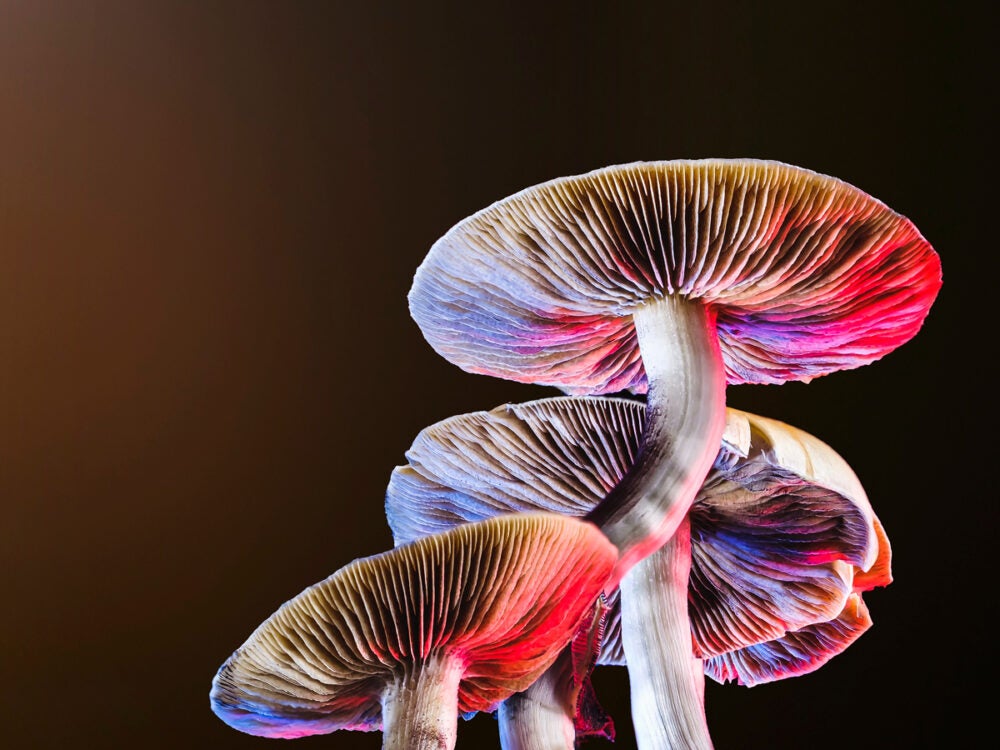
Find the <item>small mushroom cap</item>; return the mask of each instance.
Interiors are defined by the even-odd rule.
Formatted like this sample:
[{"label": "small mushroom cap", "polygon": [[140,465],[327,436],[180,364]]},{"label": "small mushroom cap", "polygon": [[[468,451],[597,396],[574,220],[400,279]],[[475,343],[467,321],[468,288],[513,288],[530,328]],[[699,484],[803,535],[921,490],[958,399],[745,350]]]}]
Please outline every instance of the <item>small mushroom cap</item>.
[{"label": "small mushroom cap", "polygon": [[[877,569],[880,530],[858,477],[837,453],[813,436],[776,421],[730,409],[718,459],[691,508],[692,565],[689,582],[690,616],[696,656],[705,658],[780,638],[787,632],[837,617],[855,587],[853,569]],[[408,465],[395,468],[386,495],[386,515],[398,544],[463,523],[506,513],[542,510],[582,516],[595,506],[629,469],[639,448],[646,413],[642,403],[618,398],[566,397],[509,405],[448,419],[422,430],[407,453]],[[600,663],[622,663],[617,605],[612,601]]]},{"label": "small mushroom cap", "polygon": [[253,735],[286,738],[325,733],[340,729],[377,730],[381,728],[381,695],[388,683],[430,658],[444,655],[460,660],[466,670],[459,686],[459,712],[492,711],[498,703],[531,684],[555,659],[598,596],[617,559],[617,550],[592,524],[548,513],[502,517],[464,526],[350,564],[282,605],[222,666],[213,681],[210,704],[217,715],[230,726]]},{"label": "small mushroom cap", "polygon": [[709,159],[632,163],[542,183],[499,201],[458,223],[434,244],[417,271],[409,295],[410,312],[437,353],[467,371],[558,387],[569,393],[645,392],[647,384],[631,318],[634,309],[653,299],[675,293],[715,308],[721,349],[729,383],[774,383],[811,378],[875,361],[917,333],[941,285],[940,259],[911,222],[869,195],[840,180],[776,161]]}]

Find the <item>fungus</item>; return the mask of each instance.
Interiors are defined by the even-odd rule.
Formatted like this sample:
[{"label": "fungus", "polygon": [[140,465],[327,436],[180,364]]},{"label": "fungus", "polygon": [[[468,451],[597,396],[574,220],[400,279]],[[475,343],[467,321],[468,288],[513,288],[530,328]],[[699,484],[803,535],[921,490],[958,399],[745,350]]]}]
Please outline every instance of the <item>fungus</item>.
[{"label": "fungus", "polygon": [[[434,244],[416,272],[409,294],[410,311],[428,342],[439,354],[467,371],[560,388],[569,394],[646,393],[646,428],[633,467],[588,515],[620,550],[608,591],[638,564],[629,587],[650,596],[657,567],[673,566],[672,576],[684,575],[684,541],[669,546],[715,458],[723,432],[726,384],[802,381],[875,361],[917,334],[941,285],[939,256],[910,221],[866,193],[836,178],[774,161],[709,159],[627,164],[543,183],[499,201],[458,223]],[[655,726],[675,711],[664,704],[642,728],[651,739],[678,731],[687,747],[711,747],[706,728]],[[669,670],[687,635],[679,631],[675,642],[647,633],[640,638],[663,649],[645,659]],[[676,693],[700,700],[678,684]]]},{"label": "fungus", "polygon": [[[685,664],[698,664],[691,672],[749,685],[810,672],[847,647],[872,624],[859,592],[888,584],[890,547],[855,473],[833,449],[805,432],[776,421],[728,408],[725,433],[716,461],[681,527],[681,539],[690,544],[690,576],[657,566],[655,585],[672,593],[633,592],[626,575],[620,591],[613,592],[598,664],[626,664],[621,627],[635,639],[673,631],[689,630],[686,651],[675,653],[672,663],[683,666],[677,680],[690,680]],[[463,524],[507,513],[546,511],[584,517],[626,475],[639,449],[646,414],[641,403],[618,398],[564,397],[501,406],[493,410],[456,416],[422,430],[406,454],[408,464],[394,469],[386,496],[386,513],[397,544]],[[563,663],[523,692],[505,701],[499,717],[507,748],[571,747],[575,702]],[[659,687],[642,650],[632,648],[633,710],[637,720],[664,700],[653,694]],[[703,685],[694,683],[672,717],[692,724],[703,720],[703,709],[690,696],[701,696]],[[638,629],[638,621],[657,622],[653,629]],[[569,743],[544,739],[569,736]]]},{"label": "fungus", "polygon": [[620,550],[617,578],[669,539],[682,519],[717,453],[724,422],[725,384],[801,382],[877,360],[918,333],[941,284],[939,257],[910,221],[862,191],[838,179],[779,162],[711,159],[637,163],[612,167],[536,185],[497,202],[456,224],[434,244],[417,270],[408,296],[411,313],[429,344],[442,356],[467,371],[560,388],[568,394],[647,393],[647,427],[634,468],[590,515]]},{"label": "fungus", "polygon": [[253,735],[288,738],[333,732],[338,729],[383,730],[383,747],[395,750],[437,750],[455,747],[457,714],[492,710],[507,696],[530,685],[552,662],[590,610],[617,558],[615,549],[595,527],[577,519],[548,513],[501,517],[447,531],[350,564],[282,605],[222,666],[213,681],[210,704],[217,715],[230,726]]}]

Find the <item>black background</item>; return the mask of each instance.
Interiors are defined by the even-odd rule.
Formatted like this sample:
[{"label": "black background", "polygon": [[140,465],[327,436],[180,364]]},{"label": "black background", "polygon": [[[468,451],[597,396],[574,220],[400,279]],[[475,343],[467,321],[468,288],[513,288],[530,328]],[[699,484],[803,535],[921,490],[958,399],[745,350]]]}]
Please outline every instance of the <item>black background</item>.
[{"label": "black background", "polygon": [[[790,422],[828,441],[854,466],[893,542],[895,583],[866,596],[876,625],[849,650],[812,675],[751,689],[707,684],[707,714],[717,748],[957,747],[984,716],[986,679],[994,670],[995,557],[994,394],[995,209],[986,206],[989,146],[985,111],[996,90],[984,20],[964,10],[908,4],[611,3],[507,6],[245,2],[148,2],[6,2],[0,8],[0,545],[3,746],[22,748],[265,748],[279,743],[240,735],[210,713],[207,693],[216,668],[280,603],[351,560],[392,546],[381,503],[390,472],[421,427],[450,415],[556,394],[553,390],[466,374],[433,353],[408,315],[405,297],[414,271],[435,239],[464,216],[528,185],[617,163],[671,158],[750,157],[780,160],[846,179],[912,219],[941,255],[945,284],[920,334],[880,362],[802,385],[730,387],[729,404]],[[625,670],[607,667],[596,674],[598,692],[618,722],[617,747],[632,748]],[[459,748],[496,747],[495,720],[484,715],[459,725]],[[344,733],[295,741],[305,747],[378,748],[381,736]]]}]

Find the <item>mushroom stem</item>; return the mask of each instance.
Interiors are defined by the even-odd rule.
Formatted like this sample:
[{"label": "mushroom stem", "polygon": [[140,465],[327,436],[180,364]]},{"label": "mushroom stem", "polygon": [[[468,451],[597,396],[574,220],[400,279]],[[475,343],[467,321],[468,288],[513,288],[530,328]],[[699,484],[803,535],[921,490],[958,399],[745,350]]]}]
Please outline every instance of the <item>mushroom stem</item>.
[{"label": "mushroom stem", "polygon": [[498,712],[501,746],[502,750],[572,750],[575,746],[576,730],[574,720],[574,712],[572,662],[568,646],[553,664],[543,675],[524,691],[513,695],[501,703]]},{"label": "mushroom stem", "polygon": [[691,563],[690,524],[686,516],[672,538],[659,550],[636,565],[624,578],[621,585],[622,643],[628,665],[633,723],[639,750],[711,750],[712,745],[704,711],[704,674],[702,661],[693,655],[691,632],[688,611],[688,582]]},{"label": "mushroom stem", "polygon": [[383,750],[453,750],[456,742],[458,707],[458,689],[464,670],[462,660],[450,655],[436,655],[417,663],[414,667],[406,669],[387,685],[382,695]]},{"label": "mushroom stem", "polygon": [[725,371],[717,335],[715,311],[708,305],[672,294],[636,308],[633,319],[648,384],[646,428],[635,464],[618,485],[587,516],[619,549],[619,561],[605,589],[609,593],[635,564],[662,546],[682,523],[717,455],[725,424]]}]

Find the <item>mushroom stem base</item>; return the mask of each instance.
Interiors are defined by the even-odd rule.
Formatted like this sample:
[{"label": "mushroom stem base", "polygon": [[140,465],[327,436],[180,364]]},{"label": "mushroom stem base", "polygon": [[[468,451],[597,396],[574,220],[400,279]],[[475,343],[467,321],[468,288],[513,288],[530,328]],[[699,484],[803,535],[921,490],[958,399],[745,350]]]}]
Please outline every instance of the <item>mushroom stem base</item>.
[{"label": "mushroom stem base", "polygon": [[458,689],[464,670],[462,662],[453,656],[439,655],[430,658],[409,669],[386,687],[382,698],[383,750],[453,750],[456,742],[458,709]]},{"label": "mushroom stem base", "polygon": [[687,600],[691,555],[690,524],[686,517],[670,541],[658,551],[635,566],[621,582],[622,642],[628,667],[633,722],[638,750],[711,750],[712,746],[704,709],[704,675],[702,661],[693,655]]},{"label": "mushroom stem base", "polygon": [[501,703],[498,712],[502,750],[574,750],[576,733],[574,720],[573,679],[570,651],[568,647],[544,674],[523,692],[516,693]]}]

